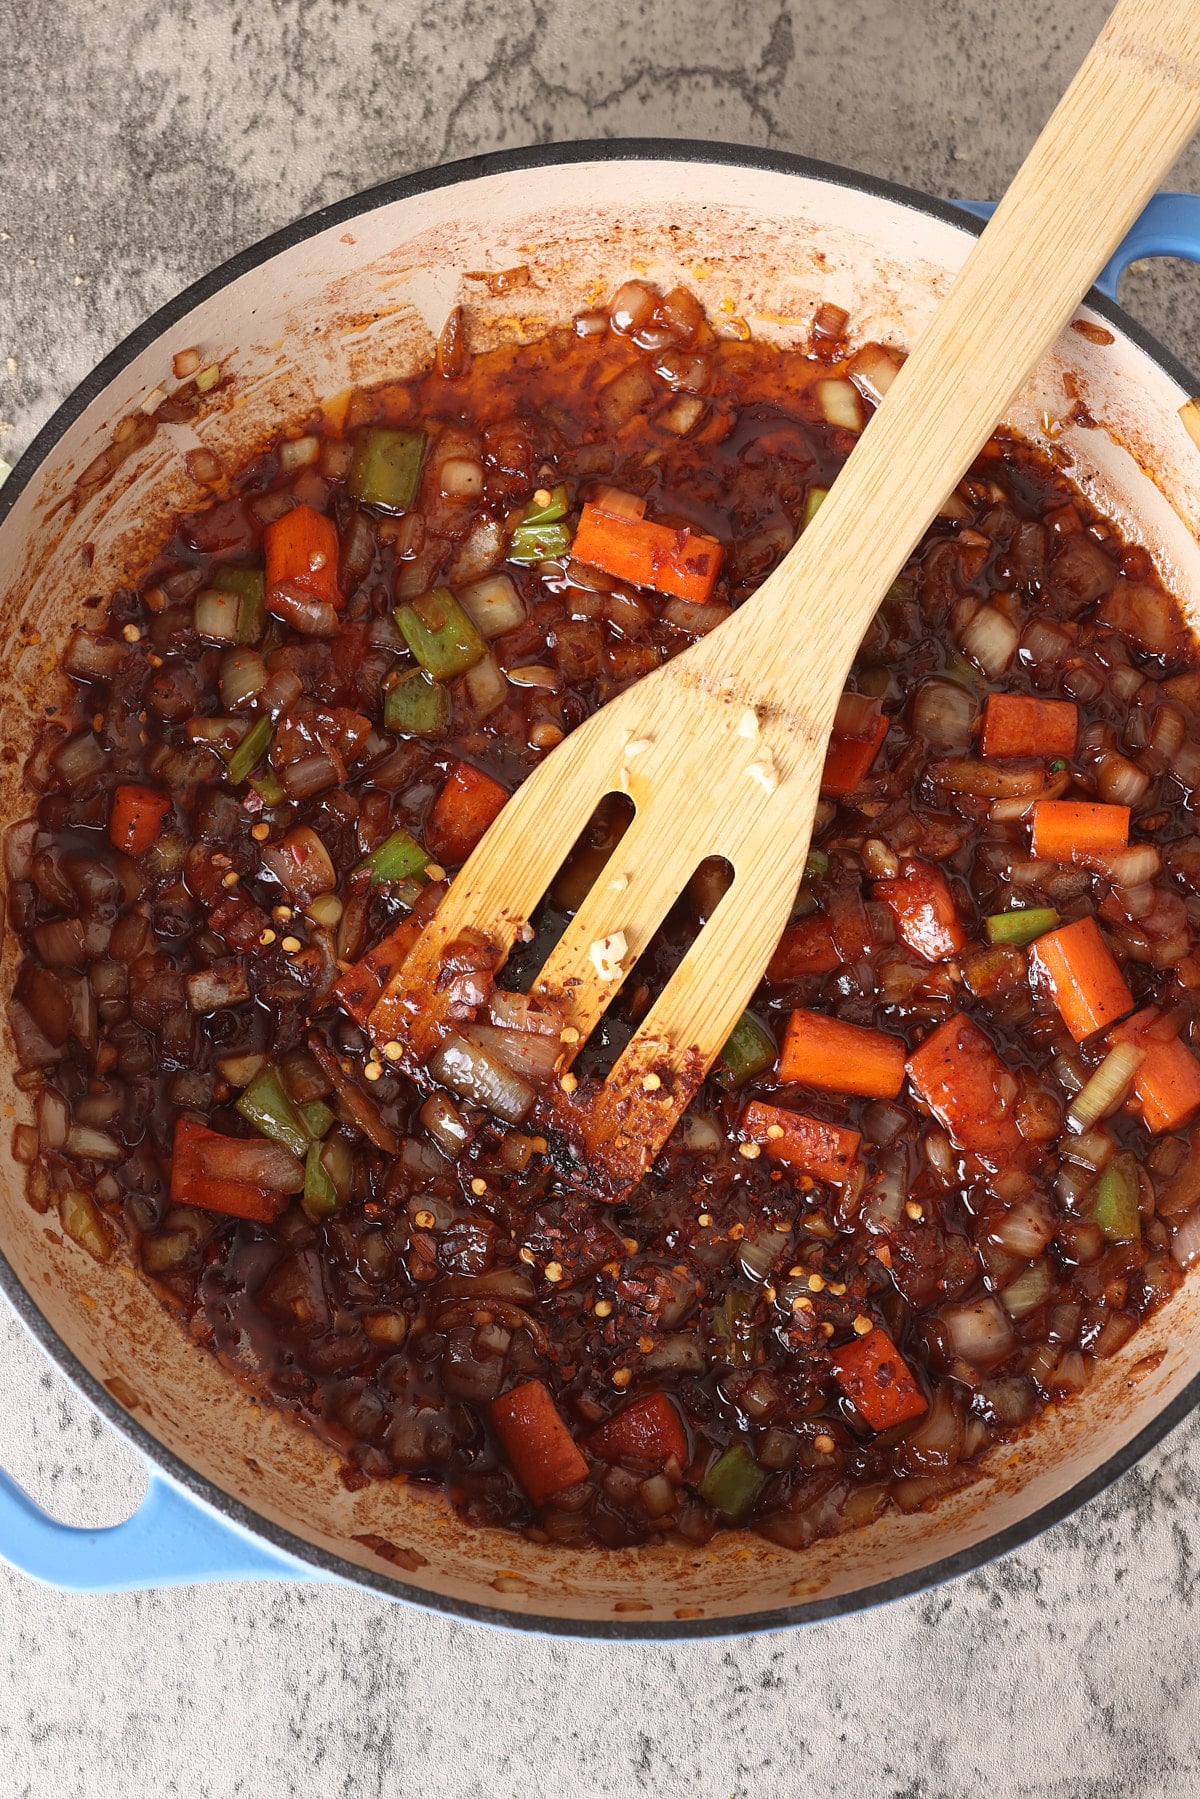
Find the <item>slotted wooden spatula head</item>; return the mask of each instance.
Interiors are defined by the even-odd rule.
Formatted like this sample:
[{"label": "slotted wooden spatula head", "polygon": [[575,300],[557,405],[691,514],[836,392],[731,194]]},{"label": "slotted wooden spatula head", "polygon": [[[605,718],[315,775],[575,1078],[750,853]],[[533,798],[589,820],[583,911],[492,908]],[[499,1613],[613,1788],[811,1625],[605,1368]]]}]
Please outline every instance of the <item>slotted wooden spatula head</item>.
[{"label": "slotted wooden spatula head", "polygon": [[[373,1038],[416,1071],[472,1010],[472,967],[499,968],[604,795],[626,793],[635,807],[633,822],[540,972],[532,991],[560,1016],[564,1033],[556,1084],[538,1103],[562,1173],[596,1192],[617,1195],[643,1176],[727,1040],[783,931],[802,876],[833,715],[852,659],[875,609],[947,494],[961,478],[1027,373],[1055,337],[1195,127],[1200,113],[1200,9],[1190,0],[1122,0],[803,538],[750,602],[715,632],[604,708],[564,742],[516,793],[465,865],[369,1020]],[[717,855],[732,864],[732,883],[601,1087],[572,1095],[569,1066],[702,860]]]}]

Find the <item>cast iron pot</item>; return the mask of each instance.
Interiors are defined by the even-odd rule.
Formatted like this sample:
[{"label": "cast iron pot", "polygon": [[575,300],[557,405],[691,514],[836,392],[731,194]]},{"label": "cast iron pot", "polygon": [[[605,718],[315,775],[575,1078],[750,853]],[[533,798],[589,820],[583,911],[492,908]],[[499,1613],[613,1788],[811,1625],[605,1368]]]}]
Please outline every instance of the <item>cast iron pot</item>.
[{"label": "cast iron pot", "polygon": [[[764,151],[683,142],[627,141],[562,146],[474,159],[388,184],[289,227],[202,280],[142,325],[64,402],[0,491],[0,664],[7,742],[22,748],[56,692],[55,657],[91,595],[108,595],[162,539],[171,515],[206,498],[185,465],[187,450],[207,445],[234,468],[279,427],[348,387],[406,375],[429,357],[448,308],[463,301],[474,346],[534,334],[605,297],[629,273],[691,285],[728,328],[801,344],[821,300],[846,307],[855,336],[910,345],[981,227],[967,211],[849,171]],[[487,1622],[575,1635],[665,1638],[762,1630],[848,1612],[932,1585],[1019,1545],[1109,1484],[1200,1400],[1200,1278],[1193,1277],[1116,1358],[1098,1365],[1088,1391],[986,1462],[986,1477],[926,1515],[888,1514],[868,1528],[791,1553],[748,1533],[723,1533],[707,1546],[584,1553],[461,1525],[437,1495],[402,1481],[347,1493],[328,1449],[284,1418],[259,1408],[174,1324],[120,1254],[101,1265],[31,1207],[11,1151],[11,1121],[29,1115],[4,1041],[10,1124],[0,1148],[0,1285],[47,1355],[148,1461],[147,1499],[126,1524],[89,1532],[58,1525],[0,1474],[0,1556],[41,1579],[77,1591],[108,1591],[237,1575],[349,1581],[398,1599]],[[1177,415],[1197,384],[1111,301],[1095,293],[1081,315],[1103,331],[1067,332],[1010,411],[1009,422],[1062,459],[1105,511],[1151,551],[1168,585],[1200,626],[1200,458]],[[171,374],[172,353],[196,344],[234,378],[193,427],[161,427],[81,509],[69,503],[75,479]],[[1100,282],[1109,296],[1130,257],[1163,252],[1200,258],[1200,199],[1160,195]],[[528,265],[531,284],[494,297],[468,271]],[[7,824],[31,808],[12,765],[0,764],[0,817]],[[1069,371],[1095,427],[1072,424],[1062,378]],[[10,985],[16,952],[6,940],[0,978]]]}]

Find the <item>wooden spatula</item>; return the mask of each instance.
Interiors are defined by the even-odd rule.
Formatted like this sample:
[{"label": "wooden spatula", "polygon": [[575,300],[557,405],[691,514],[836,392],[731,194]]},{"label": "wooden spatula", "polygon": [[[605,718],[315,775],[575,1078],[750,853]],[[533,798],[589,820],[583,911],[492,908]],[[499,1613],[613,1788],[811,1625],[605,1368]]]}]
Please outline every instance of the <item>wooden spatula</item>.
[{"label": "wooden spatula", "polygon": [[[465,865],[370,1019],[375,1042],[400,1041],[409,1067],[419,1065],[442,1038],[452,1014],[447,965],[463,936],[488,939],[501,963],[603,796],[624,791],[637,808],[631,826],[544,966],[533,989],[565,1017],[564,1068],[595,1026],[701,861],[722,856],[733,865],[733,882],[603,1085],[585,1100],[557,1091],[544,1111],[569,1150],[562,1169],[598,1192],[620,1193],[645,1173],[724,1044],[762,974],[790,912],[802,877],[832,720],[848,669],[876,608],[945,498],[966,471],[1020,384],[1057,335],[1200,119],[1200,0],[1121,0],[930,324],[853,451],[815,521],[755,596],[710,635],[620,696],[575,731],[519,789]],[[624,937],[619,969],[595,945]]]}]

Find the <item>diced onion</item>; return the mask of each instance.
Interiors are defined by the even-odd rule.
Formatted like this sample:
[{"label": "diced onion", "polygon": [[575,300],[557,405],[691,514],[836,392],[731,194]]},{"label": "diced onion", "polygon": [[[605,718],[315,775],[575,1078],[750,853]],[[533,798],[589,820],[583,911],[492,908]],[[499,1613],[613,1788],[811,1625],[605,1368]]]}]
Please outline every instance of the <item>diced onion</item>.
[{"label": "diced onion", "polygon": [[482,465],[476,460],[460,457],[451,457],[440,464],[439,477],[441,492],[445,497],[464,500],[480,498],[483,492],[484,478]]},{"label": "diced onion", "polygon": [[1053,1286],[1050,1269],[1044,1260],[1038,1260],[1013,1281],[1003,1288],[999,1296],[1002,1304],[1010,1317],[1019,1320],[1036,1310],[1047,1301]]},{"label": "diced onion", "polygon": [[989,1220],[988,1240],[1011,1254],[1024,1258],[1030,1258],[1039,1255],[1054,1234],[1055,1224],[1048,1204],[1041,1194],[1033,1192],[1020,1199],[1002,1216]]},{"label": "diced onion", "polygon": [[429,1060],[428,1067],[433,1077],[446,1087],[514,1124],[521,1122],[531,1108],[535,1097],[533,1089],[513,1071],[503,1059],[466,1034],[449,1036]]},{"label": "diced onion", "polygon": [[483,637],[493,639],[513,629],[523,621],[526,615],[524,603],[510,577],[502,573],[488,576],[461,589],[458,596],[460,603]]},{"label": "diced onion", "polygon": [[456,1158],[471,1140],[471,1131],[459,1110],[445,1094],[431,1094],[420,1108],[421,1123],[443,1152],[452,1159]]},{"label": "diced onion", "polygon": [[630,334],[649,324],[656,307],[658,297],[652,289],[634,279],[623,284],[615,293],[609,305],[608,314],[613,330],[623,334]]},{"label": "diced onion", "polygon": [[888,390],[899,371],[903,358],[900,353],[876,343],[869,343],[862,346],[851,359],[847,369],[850,378],[865,396],[877,405]]},{"label": "diced onion", "polygon": [[199,593],[195,601],[194,626],[198,634],[214,642],[233,644],[237,642],[239,613],[241,602],[238,594],[216,589],[205,589]]},{"label": "diced onion", "polygon": [[260,655],[255,650],[241,649],[226,655],[222,660],[219,679],[222,702],[229,711],[262,692],[268,681],[267,671]]},{"label": "diced onion", "polygon": [[731,607],[721,602],[697,602],[673,597],[663,605],[660,615],[662,620],[693,637],[706,635],[731,616]]},{"label": "diced onion", "polygon": [[1102,802],[1135,807],[1150,785],[1150,776],[1134,762],[1115,751],[1106,751],[1096,766],[1096,779],[1098,795]]},{"label": "diced onion", "polygon": [[278,451],[278,459],[280,468],[283,473],[292,473],[316,463],[321,455],[321,440],[315,436],[309,435],[286,441],[281,444]]},{"label": "diced onion", "polygon": [[1144,1051],[1132,1043],[1124,1042],[1115,1045],[1092,1075],[1085,1086],[1073,1099],[1066,1116],[1067,1125],[1071,1130],[1082,1133],[1090,1131],[1092,1126],[1122,1102],[1144,1057]]},{"label": "diced onion", "polygon": [[535,1083],[545,1080],[552,1072],[562,1052],[561,1039],[535,1031],[506,1029],[490,1025],[476,1024],[472,1030],[472,1038],[485,1050],[504,1061],[515,1073]]},{"label": "diced onion", "polygon": [[964,686],[949,680],[935,677],[922,682],[913,698],[912,717],[914,732],[937,748],[952,749],[965,749],[971,741],[977,707],[973,696]]},{"label": "diced onion", "polygon": [[861,396],[852,382],[840,377],[819,380],[815,385],[815,395],[823,416],[828,424],[858,433],[863,429],[864,417]]},{"label": "diced onion", "polygon": [[1183,1218],[1175,1230],[1171,1245],[1172,1258],[1184,1270],[1191,1268],[1200,1258],[1200,1206]]},{"label": "diced onion", "polygon": [[970,1365],[981,1370],[987,1370],[1005,1359],[1013,1346],[1013,1333],[1008,1317],[994,1298],[987,1296],[962,1304],[943,1307],[941,1318],[954,1352]]},{"label": "diced onion", "polygon": [[1091,865],[1104,873],[1114,885],[1123,888],[1133,888],[1154,881],[1162,867],[1160,852],[1152,844],[1135,844],[1126,849],[1090,857]]},{"label": "diced onion", "polygon": [[505,701],[508,694],[508,685],[494,655],[490,652],[467,670],[463,678],[473,707],[481,717],[488,714]]},{"label": "diced onion", "polygon": [[110,1134],[82,1124],[74,1124],[68,1132],[65,1146],[67,1153],[85,1159],[108,1161],[119,1161],[124,1159],[126,1152],[122,1145]]},{"label": "diced onion", "polygon": [[680,395],[657,419],[657,425],[681,438],[691,432],[700,421],[705,411],[705,401],[692,393]]},{"label": "diced onion", "polygon": [[107,756],[105,749],[93,732],[88,730],[68,739],[53,755],[52,762],[63,784],[71,789],[79,787],[106,766]]},{"label": "diced onion", "polygon": [[292,896],[306,904],[320,893],[334,890],[338,884],[334,866],[321,839],[309,826],[299,826],[288,832],[278,843],[265,845],[261,852],[263,864]]},{"label": "diced onion", "polygon": [[475,523],[466,539],[457,549],[449,571],[449,578],[454,584],[461,603],[466,606],[465,596],[459,589],[459,584],[479,581],[501,560],[505,545],[504,529],[500,522],[488,513]]},{"label": "diced onion", "polygon": [[93,681],[113,679],[122,672],[128,651],[125,645],[113,638],[82,631],[73,632],[62,655],[62,666],[65,672],[78,679]]},{"label": "diced onion", "polygon": [[1017,648],[1020,634],[1009,618],[996,607],[989,605],[981,605],[960,634],[959,641],[964,652],[972,657],[990,677],[996,677],[1007,668]]}]

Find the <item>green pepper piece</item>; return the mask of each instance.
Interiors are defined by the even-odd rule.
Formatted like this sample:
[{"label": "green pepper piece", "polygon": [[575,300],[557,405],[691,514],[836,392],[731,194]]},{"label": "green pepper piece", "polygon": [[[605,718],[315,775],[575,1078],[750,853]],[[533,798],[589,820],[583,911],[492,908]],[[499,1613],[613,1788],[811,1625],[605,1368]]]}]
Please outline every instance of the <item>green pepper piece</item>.
[{"label": "green pepper piece", "polygon": [[325,1137],[334,1124],[334,1114],[330,1107],[322,1101],[316,1101],[298,1106],[298,1112],[304,1127],[310,1138],[315,1141]]},{"label": "green pepper piece", "polygon": [[447,680],[463,673],[487,654],[487,645],[468,616],[448,589],[438,588],[395,610],[396,622],[415,658],[435,680]]},{"label": "green pepper piece", "polygon": [[430,859],[429,853],[403,828],[394,831],[372,852],[357,865],[358,870],[370,869],[372,882],[400,882],[423,876]]},{"label": "green pepper piece", "polygon": [[273,1064],[266,1063],[236,1101],[235,1110],[264,1135],[287,1146],[297,1156],[304,1157],[309,1150],[310,1138],[300,1114],[285,1089],[278,1071]]},{"label": "green pepper piece", "polygon": [[316,1221],[337,1211],[339,1203],[337,1191],[322,1159],[322,1144],[315,1142],[308,1148],[305,1159],[305,1177],[302,1201],[305,1212]]},{"label": "green pepper piece", "polygon": [[568,509],[568,491],[565,483],[560,483],[551,491],[549,503],[541,507],[532,499],[526,507],[520,521],[520,526],[552,524],[564,519]]},{"label": "green pepper piece", "polygon": [[816,486],[809,488],[806,496],[801,528],[803,530],[811,524],[829,492],[828,488]]},{"label": "green pepper piece", "polygon": [[215,589],[236,594],[239,598],[236,632],[236,643],[241,646],[257,644],[264,634],[268,620],[265,604],[265,576],[262,570],[240,567],[227,567],[218,571],[211,584]]},{"label": "green pepper piece", "polygon": [[281,804],[287,796],[281,782],[273,770],[268,769],[262,776],[251,778],[248,783],[261,797],[265,806],[270,807]]},{"label": "green pepper piece", "polygon": [[988,942],[993,945],[1001,944],[1026,945],[1043,934],[1058,927],[1061,918],[1054,908],[1031,908],[1011,910],[986,917],[984,921]]},{"label": "green pepper piece", "polygon": [[229,756],[227,764],[227,773],[232,784],[239,785],[245,780],[269,749],[273,732],[272,721],[268,715],[257,719]]},{"label": "green pepper piece", "polygon": [[984,687],[984,681],[978,670],[958,650],[949,650],[946,655],[944,674],[946,678],[976,693],[981,692]]},{"label": "green pepper piece", "polygon": [[353,456],[345,484],[349,493],[361,502],[401,512],[411,506],[417,487],[426,441],[425,432],[374,427],[368,427],[357,431]]},{"label": "green pepper piece", "polygon": [[755,1075],[772,1066],[777,1058],[777,1046],[770,1032],[751,1013],[747,1012],[742,1015],[721,1052],[721,1065],[714,1075],[719,1084],[730,1090],[737,1090]]},{"label": "green pepper piece", "polygon": [[733,1290],[727,1293],[723,1301],[712,1310],[710,1324],[714,1358],[733,1366],[749,1366],[753,1359],[758,1334],[750,1322],[756,1301],[749,1293]]},{"label": "green pepper piece", "polygon": [[533,521],[522,521],[513,531],[508,551],[508,561],[530,564],[565,557],[571,547],[572,535],[569,526],[564,523],[545,523]]},{"label": "green pepper piece", "polygon": [[807,856],[804,874],[804,881],[828,874],[830,866],[830,859],[827,853],[818,849],[810,849]]},{"label": "green pepper piece", "polygon": [[451,705],[449,692],[445,686],[434,681],[424,668],[405,670],[385,694],[383,720],[385,729],[405,735],[429,738],[438,738],[445,735],[449,725]]},{"label": "green pepper piece", "polygon": [[1139,1186],[1135,1158],[1128,1151],[1115,1154],[1102,1174],[1097,1185],[1093,1216],[1106,1238],[1112,1242],[1130,1241],[1140,1237]]},{"label": "green pepper piece", "polygon": [[768,1475],[754,1460],[744,1444],[735,1441],[706,1472],[698,1488],[700,1496],[730,1523],[738,1523],[748,1515],[767,1481]]}]

